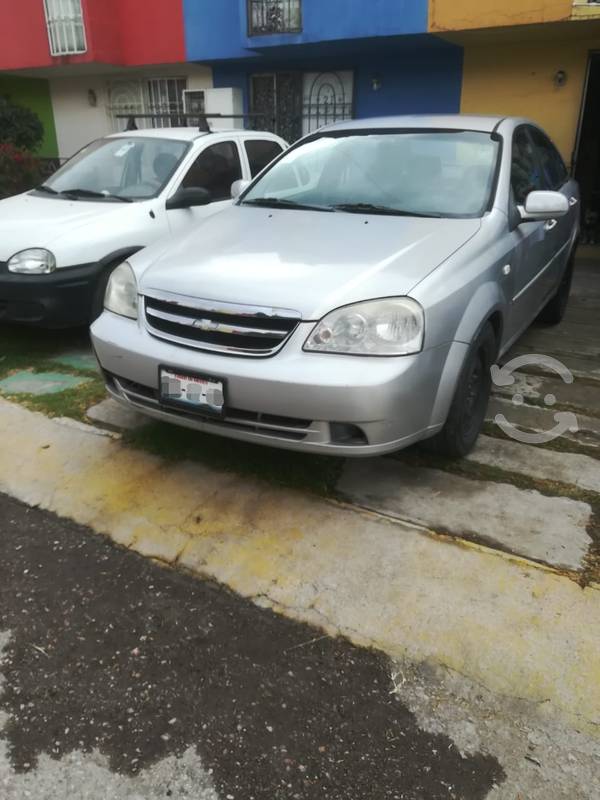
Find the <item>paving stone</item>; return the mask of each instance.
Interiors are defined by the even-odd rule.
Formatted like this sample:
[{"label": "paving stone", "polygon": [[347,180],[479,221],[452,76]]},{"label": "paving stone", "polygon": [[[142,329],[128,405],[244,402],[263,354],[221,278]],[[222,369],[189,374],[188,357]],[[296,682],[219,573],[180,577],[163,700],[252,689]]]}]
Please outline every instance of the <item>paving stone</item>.
[{"label": "paving stone", "polygon": [[370,461],[349,460],[336,489],[349,501],[383,514],[410,522],[415,522],[435,530],[477,539],[517,554],[559,567],[581,569],[591,541],[586,529],[591,517],[589,504],[565,498],[547,497],[535,491],[524,490],[505,484],[472,480],[437,470],[419,469],[391,459],[374,459]]},{"label": "paving stone", "polygon": [[494,395],[506,397],[511,401],[516,393],[521,394],[526,401],[533,401],[538,404],[544,403],[550,407],[546,399],[550,394],[558,404],[565,404],[580,409],[584,415],[595,416],[600,416],[600,386],[597,381],[586,381],[575,379],[573,383],[567,384],[557,376],[553,377],[549,375],[533,375],[519,371],[512,374],[516,382],[509,386],[494,386]]},{"label": "paving stone", "polygon": [[600,494],[600,460],[584,455],[554,451],[543,448],[481,435],[474,450],[467,458],[468,461],[487,466],[497,467],[510,472],[514,472],[533,478],[564,483]]},{"label": "paving stone", "polygon": [[23,394],[43,395],[59,393],[88,383],[92,379],[56,372],[34,373],[30,371],[22,371],[14,374],[0,381],[0,392],[10,395]]},{"label": "paving stone", "polygon": [[[529,429],[538,432],[549,432],[558,426],[555,416],[558,412],[550,408],[525,404],[517,405],[507,399],[500,397],[492,397],[487,410],[486,419],[493,423],[497,415],[502,414],[508,422],[518,428]],[[572,431],[568,429],[561,434],[562,437],[580,444],[596,448],[600,446],[600,418],[592,417],[576,413],[578,430]]]},{"label": "paving stone", "polygon": [[75,369],[87,371],[99,371],[99,365],[93,353],[87,352],[66,352],[50,359],[53,361],[64,366],[68,366]]},{"label": "paving stone", "polygon": [[90,408],[86,413],[87,417],[94,422],[107,428],[114,431],[131,430],[137,429],[148,423],[148,418],[123,406],[112,398],[107,398],[98,404]]}]

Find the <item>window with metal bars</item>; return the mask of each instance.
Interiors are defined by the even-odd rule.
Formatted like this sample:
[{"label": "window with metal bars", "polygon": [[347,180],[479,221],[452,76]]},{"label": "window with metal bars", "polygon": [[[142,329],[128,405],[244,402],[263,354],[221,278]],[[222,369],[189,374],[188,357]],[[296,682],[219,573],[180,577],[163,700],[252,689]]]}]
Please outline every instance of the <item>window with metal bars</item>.
[{"label": "window with metal bars", "polygon": [[280,33],[302,32],[302,7],[301,0],[248,0],[248,31],[250,36]]},{"label": "window with metal bars", "polygon": [[44,5],[51,55],[56,56],[83,53],[87,51],[85,28],[81,0],[44,0]]}]

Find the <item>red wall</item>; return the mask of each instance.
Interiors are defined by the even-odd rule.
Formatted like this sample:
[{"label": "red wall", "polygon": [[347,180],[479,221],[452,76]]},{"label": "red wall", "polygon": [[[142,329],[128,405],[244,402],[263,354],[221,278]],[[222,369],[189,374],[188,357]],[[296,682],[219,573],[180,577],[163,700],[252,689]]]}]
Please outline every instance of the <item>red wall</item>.
[{"label": "red wall", "polygon": [[182,62],[186,61],[182,0],[82,0],[86,30],[88,52],[81,55],[51,57],[50,53],[42,0],[0,0],[0,71],[40,67],[70,63],[103,63],[123,66]]},{"label": "red wall", "polygon": [[117,0],[119,6],[121,34],[124,42],[124,63],[130,65],[155,64],[186,61],[183,7],[183,0]]}]

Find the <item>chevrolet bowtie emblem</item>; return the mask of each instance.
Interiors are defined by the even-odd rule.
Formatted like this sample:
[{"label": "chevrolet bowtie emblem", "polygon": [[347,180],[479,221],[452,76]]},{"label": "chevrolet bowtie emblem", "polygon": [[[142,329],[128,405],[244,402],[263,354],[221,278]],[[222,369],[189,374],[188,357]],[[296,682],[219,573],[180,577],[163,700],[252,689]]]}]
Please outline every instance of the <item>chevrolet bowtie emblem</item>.
[{"label": "chevrolet bowtie emblem", "polygon": [[221,326],[217,321],[205,319],[196,319],[193,324],[193,327],[197,328],[203,331],[211,332],[215,332],[220,330]]}]

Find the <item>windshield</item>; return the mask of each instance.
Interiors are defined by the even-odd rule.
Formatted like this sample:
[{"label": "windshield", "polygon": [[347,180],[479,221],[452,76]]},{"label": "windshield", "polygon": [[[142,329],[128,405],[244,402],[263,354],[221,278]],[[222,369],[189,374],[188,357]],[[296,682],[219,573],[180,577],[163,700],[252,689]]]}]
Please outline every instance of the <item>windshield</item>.
[{"label": "windshield", "polygon": [[56,192],[74,193],[70,199],[85,199],[97,194],[101,196],[138,200],[151,198],[160,193],[177,168],[189,147],[188,142],[158,138],[131,137],[98,140],[85,147],[45,182],[44,186]]},{"label": "windshield", "polygon": [[399,131],[366,133],[345,132],[319,135],[290,151],[269,170],[243,197],[243,204],[308,207],[318,210],[333,210],[421,216],[464,217],[481,216],[489,205],[500,144],[487,133],[463,131]]}]

